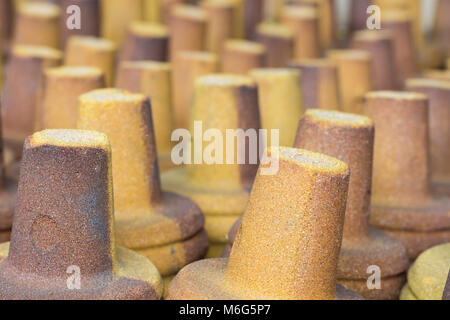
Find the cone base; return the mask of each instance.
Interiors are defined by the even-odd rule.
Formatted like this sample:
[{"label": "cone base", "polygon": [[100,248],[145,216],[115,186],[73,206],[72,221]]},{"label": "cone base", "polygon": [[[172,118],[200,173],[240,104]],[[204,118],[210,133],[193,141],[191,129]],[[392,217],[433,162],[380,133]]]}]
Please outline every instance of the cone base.
[{"label": "cone base", "polygon": [[249,191],[244,188],[239,189],[221,190],[215,190],[206,186],[201,186],[198,184],[194,184],[188,176],[185,168],[179,168],[163,173],[161,177],[162,188],[169,191],[184,195],[184,196],[188,197],[198,204],[202,211],[205,215],[236,216],[242,215],[246,207],[249,196]]},{"label": "cone base", "polygon": [[[90,285],[91,279],[87,278],[83,279],[81,288],[77,290],[71,290],[67,288],[66,279],[58,279],[46,278],[33,274],[22,274],[17,272],[16,269],[8,264],[8,260],[4,260],[7,256],[9,249],[9,243],[0,245],[0,287],[7,288],[0,293],[0,299],[17,300],[72,300],[97,299],[101,300],[156,299],[160,299],[163,292],[163,281],[156,268],[148,259],[130,250],[118,247],[116,248],[117,270],[113,281],[105,283],[103,286],[94,286]],[[98,283],[98,279],[94,282]]]},{"label": "cone base", "polygon": [[446,229],[450,229],[450,201],[447,199],[433,198],[431,201],[420,206],[410,207],[387,207],[372,205],[371,211],[370,224],[375,227],[382,229],[406,230],[423,231],[432,231]]},{"label": "cone base", "polygon": [[[367,239],[359,239],[349,240],[344,238],[341,248],[338,266],[337,277],[340,281],[345,279],[351,281],[367,279],[368,276],[367,271],[368,267],[375,265],[380,268],[383,277],[389,277],[396,276],[404,272],[409,267],[409,260],[405,249],[402,243],[398,240],[389,236],[383,232],[373,228],[369,228],[369,233]],[[400,288],[400,286],[397,293],[397,298]]]},{"label": "cone base", "polygon": [[162,246],[189,239],[203,229],[204,225],[204,217],[199,207],[189,199],[183,196],[174,193],[164,192],[162,194],[161,204],[157,207],[146,210],[127,212],[116,210],[115,215],[116,240],[119,245],[128,248],[139,249]]},{"label": "cone base", "polygon": [[448,230],[437,231],[431,232],[420,232],[397,230],[382,230],[387,234],[401,241],[405,247],[410,260],[413,261],[423,252],[432,247],[445,243],[450,242],[450,229]]},{"label": "cone base", "polygon": [[0,192],[0,230],[6,230],[11,229],[14,211],[16,202],[17,194],[17,183],[9,179],[5,179],[3,188]]},{"label": "cone base", "polygon": [[406,276],[403,272],[401,275],[397,275],[392,277],[381,278],[381,289],[369,289],[367,285],[367,280],[342,280],[338,279],[338,283],[343,285],[349,289],[354,291],[362,296],[366,299],[375,300],[396,300],[399,298],[400,292],[405,283],[406,279]]},{"label": "cone base", "polygon": [[186,265],[205,257],[208,249],[208,239],[206,231],[202,230],[188,240],[177,242],[162,246],[143,249],[135,249],[136,252],[148,258],[156,267],[163,277],[173,276]]},{"label": "cone base", "polygon": [[[253,300],[268,299],[268,297],[260,296],[256,294],[251,297],[236,295],[237,290],[232,293],[224,287],[222,282],[228,259],[221,258],[219,259],[212,259],[202,260],[189,265],[182,269],[170,284],[167,296],[168,300],[240,300],[245,299]],[[336,300],[358,300],[362,298],[355,293],[341,286],[337,285]]]}]

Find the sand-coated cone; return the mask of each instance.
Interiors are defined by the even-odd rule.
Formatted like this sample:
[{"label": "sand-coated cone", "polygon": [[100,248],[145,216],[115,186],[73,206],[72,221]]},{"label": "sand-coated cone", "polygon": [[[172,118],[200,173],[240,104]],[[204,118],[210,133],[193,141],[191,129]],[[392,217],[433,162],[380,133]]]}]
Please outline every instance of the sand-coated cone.
[{"label": "sand-coated cone", "polygon": [[318,109],[339,110],[338,71],[335,64],[325,59],[314,59],[289,62],[288,67],[299,70],[301,74],[301,82],[303,97],[303,105],[305,110],[310,109]]},{"label": "sand-coated cone", "polygon": [[352,48],[359,50],[363,50],[369,52],[372,58],[371,71],[370,71],[372,87],[373,90],[395,90],[398,84],[396,77],[397,76],[395,63],[392,37],[389,32],[374,30],[362,30],[354,33],[352,40]]},{"label": "sand-coated cone", "polygon": [[157,149],[159,167],[163,172],[175,166],[171,160],[171,153],[173,145],[171,141],[171,134],[174,129],[174,125],[172,109],[172,92],[171,88],[172,70],[171,65],[167,63],[151,61],[136,61],[134,62],[122,62],[119,68],[116,84],[116,87],[131,91],[137,93],[141,93],[150,97],[152,108],[152,116],[154,124],[155,138]]},{"label": "sand-coated cone", "polygon": [[115,45],[120,46],[123,44],[127,29],[131,22],[142,20],[143,16],[143,4],[142,0],[129,0],[125,1],[121,0],[101,0],[101,36],[112,41]]},{"label": "sand-coated cone", "polygon": [[47,129],[76,129],[77,125],[78,109],[78,97],[82,94],[97,89],[105,87],[104,73],[98,68],[94,67],[79,67],[63,66],[61,67],[47,69],[44,73],[42,81],[42,97],[39,103],[39,108],[37,116],[36,131]]},{"label": "sand-coated cone", "polygon": [[144,60],[161,61],[168,61],[169,37],[168,28],[161,24],[150,23],[138,21],[130,24],[126,35],[125,42],[121,55],[121,61],[140,61]]},{"label": "sand-coated cone", "polygon": [[172,9],[170,20],[170,59],[173,60],[177,52],[184,51],[204,51],[206,44],[207,24],[208,18],[205,9],[191,5],[181,4],[177,4]]},{"label": "sand-coated cone", "polygon": [[249,75],[257,82],[258,89],[261,124],[261,128],[268,130],[268,145],[271,146],[271,134],[272,130],[279,130],[279,140],[276,145],[285,146],[292,146],[294,142],[299,120],[303,113],[302,96],[300,81],[300,72],[292,69],[276,69],[265,68],[261,69],[255,69],[251,71]]},{"label": "sand-coated cone", "polygon": [[373,120],[375,125],[375,138],[372,195],[371,225],[381,229],[390,235],[402,241],[406,248],[410,259],[414,259],[423,251],[433,246],[450,241],[450,205],[447,200],[435,198],[431,192],[430,179],[428,112],[428,101],[425,95],[418,93],[383,91],[368,93],[365,97],[364,113]]},{"label": "sand-coated cone", "polygon": [[57,49],[61,49],[60,36],[60,22],[61,12],[59,7],[55,4],[43,2],[30,2],[32,1],[21,4],[17,10],[13,41],[15,45],[30,45],[51,47]]},{"label": "sand-coated cone", "polygon": [[293,32],[289,27],[280,24],[270,23],[262,23],[257,28],[257,40],[265,46],[266,50],[266,66],[273,68],[286,67],[288,62],[292,59],[294,47]]},{"label": "sand-coated cone", "polygon": [[[216,74],[201,77],[196,81],[194,99],[191,114],[190,137],[193,143],[193,151],[190,156],[184,153],[186,167],[165,172],[162,176],[162,184],[164,189],[182,194],[194,200],[200,207],[205,215],[206,222],[205,227],[208,233],[210,241],[210,256],[219,256],[227,240],[226,236],[231,226],[244,212],[257,167],[258,158],[257,149],[259,145],[258,131],[260,127],[257,86],[251,78],[242,76],[222,74]],[[207,142],[201,143],[204,133],[210,129],[218,130],[223,138],[223,144],[228,148],[226,153],[219,142],[217,154],[223,154],[213,161],[206,156],[214,157],[208,150],[212,149]],[[227,130],[238,130],[238,129],[254,131],[254,138],[244,139],[237,139],[235,135],[231,140],[233,144],[226,142]],[[232,152],[236,155],[238,144],[245,149],[245,161],[237,161]],[[183,137],[183,143],[189,145],[191,141]],[[228,156],[232,157],[230,162]]]},{"label": "sand-coated cone", "polygon": [[419,92],[427,95],[429,102],[429,134],[430,142],[429,146],[431,159],[431,178],[437,193],[438,192],[450,198],[450,82],[430,79],[409,79],[406,83],[406,89],[409,91]]},{"label": "sand-coated cone", "polygon": [[225,42],[221,59],[221,72],[228,73],[246,75],[250,70],[265,67],[266,57],[266,50],[263,44],[246,40],[232,39]]},{"label": "sand-coated cone", "polygon": [[[343,239],[338,266],[337,278],[340,283],[369,299],[397,299],[405,280],[405,271],[409,264],[409,260],[404,247],[401,242],[374,228],[369,228],[370,206],[374,137],[374,128],[373,123],[368,117],[334,111],[322,110],[308,110],[300,122],[294,147],[321,153],[334,157],[348,164],[350,171],[350,178],[344,225]],[[379,266],[381,273],[381,289],[369,289],[367,283],[369,275],[367,272],[368,268],[374,265]]]},{"label": "sand-coated cone", "polygon": [[183,268],[169,286],[168,299],[281,299],[285,300],[300,299],[345,299],[358,298],[357,294],[341,287],[336,290],[336,270],[342,234],[349,175],[348,166],[337,159],[304,150],[280,147],[271,147],[268,152],[267,160],[278,163],[278,171],[273,174],[264,173],[265,165],[260,167],[242,223],[229,258],[202,260]]},{"label": "sand-coated cone", "polygon": [[4,48],[8,46],[8,44],[11,39],[13,31],[14,4],[13,0],[5,0],[0,2],[0,34],[3,52],[5,52]]},{"label": "sand-coated cone", "polygon": [[17,204],[14,216],[11,242],[0,245],[0,299],[157,299],[161,297],[163,289],[161,277],[155,267],[148,259],[131,251],[116,246],[114,236],[114,219],[111,160],[111,152],[107,136],[96,132],[72,130],[46,130],[34,134],[25,141],[22,161]]},{"label": "sand-coated cone", "polygon": [[58,66],[61,62],[62,54],[60,51],[48,47],[30,46],[14,46],[12,50],[10,60],[6,72],[6,77],[4,89],[4,94],[2,98],[2,118],[3,122],[2,126],[6,145],[10,146],[16,154],[20,155],[22,151],[25,138],[33,133],[34,129],[38,102],[39,98],[39,89],[42,78],[42,73],[46,68]]},{"label": "sand-coated cone", "polygon": [[[77,35],[98,37],[100,34],[101,15],[100,8],[100,0],[60,0],[59,2],[61,9],[61,13],[62,15],[60,20],[61,36],[61,43],[65,49],[68,39],[72,36]],[[80,25],[78,26],[72,25],[76,23],[77,16],[74,15],[80,13],[79,19]],[[78,6],[79,10],[74,8],[71,6]]]},{"label": "sand-coated cone", "polygon": [[205,46],[206,50],[220,55],[223,49],[223,43],[228,39],[233,37],[233,22],[236,17],[236,6],[234,0],[207,0],[202,2],[202,7],[206,10],[208,22],[207,20],[206,42]]},{"label": "sand-coated cone", "polygon": [[319,21],[318,10],[313,7],[303,6],[285,6],[282,12],[282,23],[291,28],[294,32],[294,48],[293,59],[309,59],[318,58],[321,54],[319,30]]},{"label": "sand-coated cone", "polygon": [[172,193],[161,191],[155,140],[149,99],[145,95],[129,93],[120,89],[99,89],[80,96],[80,102],[78,128],[93,130],[105,133],[111,142],[113,171],[116,238],[118,244],[134,250],[150,259],[156,266],[163,277],[173,276],[186,264],[202,258],[206,253],[208,246],[207,236],[203,228],[204,218],[198,206],[188,198]]},{"label": "sand-coated cone", "polygon": [[[448,243],[428,249],[419,256],[411,267],[408,272],[408,282],[403,289],[400,298],[402,300],[438,300],[445,299],[446,289],[445,289],[446,283],[450,279],[449,275],[450,269],[450,243]],[[447,291],[447,299],[449,298]]]},{"label": "sand-coated cone", "polygon": [[383,11],[381,16],[382,28],[389,31],[392,34],[393,40],[395,59],[395,63],[397,72],[398,87],[403,88],[405,79],[416,76],[417,70],[417,56],[413,37],[412,22],[409,14],[404,11],[397,11]]},{"label": "sand-coated cone", "polygon": [[175,128],[189,128],[191,107],[195,81],[198,77],[218,72],[218,59],[216,55],[212,53],[197,51],[181,51],[175,55],[173,63],[173,86],[174,112]]},{"label": "sand-coated cone", "polygon": [[371,54],[365,51],[359,50],[342,49],[340,50],[331,50],[327,52],[329,59],[337,65],[338,71],[338,82],[340,101],[340,110],[346,112],[360,114],[362,113],[362,103],[364,95],[372,89],[371,73],[372,59]]},{"label": "sand-coated cone", "polygon": [[66,51],[65,61],[65,65],[70,66],[90,66],[99,68],[104,72],[105,76],[106,85],[110,87],[113,83],[115,75],[115,71],[117,50],[117,46],[112,42],[106,39],[98,38],[87,36],[74,36],[69,39]]},{"label": "sand-coated cone", "polygon": [[264,0],[243,0],[242,3],[243,9],[242,7],[243,12],[244,26],[244,38],[246,39],[255,40],[256,36],[256,29],[259,24],[263,21],[264,15]]}]

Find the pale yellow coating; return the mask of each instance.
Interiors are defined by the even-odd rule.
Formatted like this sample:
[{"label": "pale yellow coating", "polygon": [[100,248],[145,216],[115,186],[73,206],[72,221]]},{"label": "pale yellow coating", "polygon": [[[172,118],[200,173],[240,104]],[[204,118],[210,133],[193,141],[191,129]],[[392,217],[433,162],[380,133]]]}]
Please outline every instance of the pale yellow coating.
[{"label": "pale yellow coating", "polygon": [[[132,61],[122,63],[121,68],[138,70],[140,71],[139,92],[150,97],[151,101],[152,114],[154,126],[158,156],[161,161],[167,162],[171,161],[170,156],[173,145],[171,141],[171,135],[174,128],[174,123],[172,111],[172,71],[171,64],[167,63],[152,61]],[[168,163],[161,164],[170,167]]]},{"label": "pale yellow coating", "polygon": [[57,60],[62,59],[63,55],[61,51],[48,47],[44,46],[24,45],[16,45],[12,47],[12,51],[15,56],[26,57],[35,57],[43,59],[53,59]]},{"label": "pale yellow coating", "polygon": [[427,98],[424,94],[420,93],[411,92],[393,91],[371,91],[373,92],[369,92],[364,96],[368,99],[383,98],[387,99],[404,100],[426,100]]},{"label": "pale yellow coating", "polygon": [[65,60],[65,64],[69,66],[90,66],[97,67],[103,71],[105,75],[106,85],[109,86],[112,84],[115,74],[115,70],[117,47],[114,43],[108,40],[104,39],[86,36],[71,36],[68,42]]},{"label": "pale yellow coating", "polygon": [[143,5],[142,0],[129,0],[125,1],[121,0],[101,0],[101,36],[113,41],[116,45],[120,45],[123,43],[127,28],[131,22],[143,19]]},{"label": "pale yellow coating", "polygon": [[377,42],[382,40],[391,39],[392,39],[392,36],[389,31],[377,31],[375,32],[371,30],[360,30],[355,32],[354,31],[353,38],[354,40],[359,41],[364,41]]},{"label": "pale yellow coating", "polygon": [[78,108],[78,97],[79,95],[105,86],[103,73],[100,69],[95,67],[73,66],[64,66],[45,70],[43,81],[43,86],[42,99],[40,100],[38,116],[36,118],[36,130],[49,129],[75,129],[77,120]]},{"label": "pale yellow coating", "polygon": [[161,24],[144,22],[140,21],[135,21],[130,24],[129,29],[133,34],[140,36],[166,37],[170,34],[169,33],[168,29],[165,25]]},{"label": "pale yellow coating", "polygon": [[407,79],[406,81],[406,85],[404,86],[411,88],[417,87],[434,88],[438,88],[448,90],[450,90],[450,81],[441,80],[435,79],[419,78],[415,78],[413,79]]},{"label": "pale yellow coating", "polygon": [[401,291],[399,299],[402,300],[419,300],[414,294],[411,290],[408,284],[405,284],[405,285]]},{"label": "pale yellow coating", "polygon": [[369,118],[365,116],[335,111],[329,110],[314,109],[306,111],[305,116],[307,118],[311,118],[315,122],[320,122],[346,127],[350,126],[356,128],[367,127],[369,128],[373,126],[373,121]]},{"label": "pale yellow coating", "polygon": [[341,110],[345,112],[360,114],[362,113],[362,100],[364,95],[371,90],[372,86],[371,79],[371,56],[368,52],[360,50],[332,50],[328,51],[328,58],[338,66],[338,76],[339,92],[341,100]]},{"label": "pale yellow coating", "polygon": [[46,17],[56,17],[60,14],[60,10],[59,7],[50,3],[45,2],[27,1],[18,7],[18,9],[19,13],[33,16]]},{"label": "pale yellow coating", "polygon": [[[342,231],[349,170],[346,164],[334,158],[304,150],[280,147],[269,149],[269,157],[279,160],[279,172],[274,176],[258,174],[255,184],[224,274],[224,285],[228,291],[244,297],[257,294],[270,299],[335,299],[335,273]],[[323,190],[324,185],[322,181],[327,181],[329,190]]]},{"label": "pale yellow coating", "polygon": [[64,130],[46,130],[34,133],[31,137],[30,144],[35,147],[46,145],[52,145],[64,147],[90,147],[101,148],[110,151],[110,145],[108,139],[106,135],[102,133],[94,131],[82,130],[72,130],[66,129]]},{"label": "pale yellow coating", "polygon": [[294,144],[298,123],[303,113],[302,94],[300,86],[300,72],[292,69],[273,69],[265,68],[263,69],[255,69],[250,72],[250,76],[255,80],[258,86],[259,101],[260,107],[261,127],[267,130],[268,143],[269,147],[272,143],[271,138],[271,130],[279,130],[279,145],[284,146],[291,146]]},{"label": "pale yellow coating", "polygon": [[441,300],[444,289],[450,269],[450,243],[445,244],[434,247],[424,252],[418,257],[413,265],[408,272],[408,284],[415,296],[421,300]]},{"label": "pale yellow coating", "polygon": [[189,128],[190,112],[192,105],[192,99],[194,91],[194,85],[195,81],[198,77],[217,72],[218,70],[218,56],[212,53],[197,51],[180,51],[175,54],[173,65],[173,90],[174,116],[176,128]]},{"label": "pale yellow coating", "polygon": [[206,21],[207,17],[207,16],[206,12],[202,9],[198,7],[192,5],[184,4],[179,4],[173,7],[172,14],[174,16],[184,18],[199,21]]},{"label": "pale yellow coating", "polygon": [[162,9],[162,4],[161,6],[160,0],[143,0],[144,12],[144,17],[145,21],[151,22],[154,23],[161,23],[162,21],[161,13]]}]

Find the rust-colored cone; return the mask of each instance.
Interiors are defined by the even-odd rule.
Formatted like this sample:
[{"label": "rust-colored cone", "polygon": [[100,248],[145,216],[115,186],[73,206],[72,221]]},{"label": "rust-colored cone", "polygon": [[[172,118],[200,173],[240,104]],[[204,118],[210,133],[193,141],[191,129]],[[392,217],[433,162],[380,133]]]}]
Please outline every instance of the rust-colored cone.
[{"label": "rust-colored cone", "polygon": [[350,23],[350,32],[366,29],[367,27],[367,19],[368,17],[367,12],[367,8],[372,4],[373,0],[351,0],[351,5],[350,3],[351,8]]},{"label": "rust-colored cone", "polygon": [[[100,36],[100,0],[60,0],[59,2],[61,9],[61,15],[60,24],[63,49],[65,48],[68,40],[71,36],[77,35],[88,36],[92,36],[96,37]],[[74,28],[73,24],[77,21],[73,21],[73,20],[78,12],[80,13],[80,28]],[[71,6],[78,6],[79,10],[74,8]]]},{"label": "rust-colored cone", "polygon": [[14,5],[13,0],[4,0],[0,2],[0,29],[2,49],[1,53],[7,52],[5,50],[11,38],[13,29]]},{"label": "rust-colored cone", "polygon": [[42,97],[39,103],[39,111],[37,117],[36,130],[51,129],[76,129],[78,112],[78,97],[82,94],[97,89],[105,87],[104,73],[96,67],[78,67],[64,66],[60,67],[47,69],[44,73],[42,84]]},{"label": "rust-colored cone", "polygon": [[245,75],[252,69],[261,68],[265,67],[266,53],[265,46],[259,43],[245,40],[232,39],[225,42],[221,59],[222,63],[221,68],[224,73],[240,74]]},{"label": "rust-colored cone", "polygon": [[59,50],[61,46],[60,39],[60,27],[61,9],[56,5],[51,3],[41,2],[35,2],[29,1],[21,4],[17,10],[17,14],[15,23],[14,36],[13,41],[15,45],[25,45],[48,46]]},{"label": "rust-colored cone", "polygon": [[266,50],[266,66],[271,68],[286,67],[288,62],[292,59],[294,47],[293,34],[292,30],[290,28],[280,24],[270,23],[261,23],[257,29],[257,40],[265,46]]},{"label": "rust-colored cone", "polygon": [[117,78],[116,87],[138,93],[144,94],[150,97],[152,106],[152,116],[154,120],[155,140],[157,148],[159,167],[163,172],[175,166],[171,160],[171,153],[173,145],[171,141],[171,136],[174,129],[174,125],[172,109],[172,92],[171,88],[172,70],[171,65],[167,63],[151,61],[136,61],[134,62],[123,62],[120,67]]},{"label": "rust-colored cone", "polygon": [[[374,138],[374,127],[372,122],[369,118],[352,114],[325,110],[308,110],[300,122],[294,147],[304,149],[329,155],[347,163],[351,171],[345,218],[343,240],[338,267],[338,281],[366,298],[375,299],[397,299],[405,280],[404,272],[408,266],[409,262],[406,251],[401,242],[373,228],[369,228],[370,204],[372,173],[372,165]],[[367,280],[370,275],[367,271],[369,267],[376,265],[381,269],[381,289],[368,288]]]},{"label": "rust-colored cone", "polygon": [[150,259],[164,277],[172,276],[187,264],[203,257],[207,250],[208,245],[207,236],[203,228],[204,220],[202,213],[196,204],[185,197],[172,193],[161,191],[155,140],[149,99],[144,95],[131,93],[118,89],[99,89],[80,96],[80,102],[78,128],[82,129],[95,130],[106,134],[111,142],[113,171],[116,236],[118,244],[134,250]]},{"label": "rust-colored cone", "polygon": [[244,39],[256,40],[256,29],[259,24],[263,21],[264,15],[264,0],[243,0],[243,6],[244,28]]},{"label": "rust-colored cone", "polygon": [[69,39],[65,59],[65,64],[69,66],[90,66],[99,68],[104,72],[105,76],[106,85],[111,86],[114,81],[115,75],[115,71],[117,50],[117,46],[112,42],[106,39],[97,38],[88,36],[74,36]]},{"label": "rust-colored cone", "polygon": [[22,151],[24,139],[34,132],[34,128],[39,97],[39,89],[42,77],[42,73],[46,68],[58,66],[61,62],[62,54],[60,51],[48,47],[26,46],[14,46],[11,53],[11,57],[6,72],[6,78],[2,103],[3,130],[6,145],[10,146],[16,154],[20,155]]},{"label": "rust-colored cone", "polygon": [[436,38],[445,49],[450,49],[450,21],[448,18],[448,14],[450,11],[450,0],[438,0],[438,2],[435,13],[435,20],[434,35]]},{"label": "rust-colored cone", "polygon": [[[214,74],[198,78],[196,82],[190,121],[190,137],[181,136],[184,144],[202,137],[205,132],[210,129],[219,130],[223,138],[223,146],[227,146],[217,160],[211,161],[213,156],[209,150],[208,143],[199,144],[194,141],[193,152],[183,161],[186,167],[176,169],[166,172],[162,175],[162,184],[165,189],[185,195],[195,201],[200,207],[205,215],[206,221],[206,228],[211,242],[209,256],[219,256],[227,240],[226,236],[231,226],[244,211],[247,203],[249,194],[258,165],[258,155],[253,152],[260,142],[259,137],[260,121],[257,86],[251,78],[242,76],[225,74]],[[251,139],[239,139],[232,137],[233,145],[225,141],[227,135],[226,131],[239,129],[254,131]],[[245,149],[245,161],[237,161],[237,152],[238,144]],[[228,151],[235,151],[227,156]],[[211,157],[203,157],[204,153]]]},{"label": "rust-colored cone", "polygon": [[125,40],[124,47],[121,54],[121,61],[139,61],[143,60],[162,61],[168,61],[169,37],[168,29],[165,25],[143,22],[134,22],[129,25]]},{"label": "rust-colored cone", "polygon": [[427,95],[429,102],[429,134],[430,142],[429,144],[431,160],[431,178],[433,183],[439,192],[450,197],[450,82],[430,79],[409,79],[406,83],[406,89],[409,91],[419,92]]},{"label": "rust-colored cone", "polygon": [[423,251],[435,245],[450,241],[450,205],[444,200],[435,199],[431,193],[430,186],[429,142],[428,119],[428,101],[425,95],[418,93],[381,91],[368,93],[365,98],[365,114],[373,120],[375,125],[375,138],[372,195],[372,203],[371,224],[402,241],[407,249],[410,258],[414,259]]},{"label": "rust-colored cone", "polygon": [[299,70],[301,74],[301,84],[302,88],[304,109],[322,109],[337,110],[339,109],[338,76],[337,68],[335,64],[325,59],[314,59],[289,62],[288,67]]},{"label": "rust-colored cone", "polygon": [[342,234],[349,175],[348,166],[337,159],[304,150],[280,147],[271,147],[268,152],[267,160],[278,163],[278,170],[274,172],[262,165],[259,170],[245,214],[229,259],[213,259],[196,262],[182,269],[169,286],[168,299],[174,299],[348,299],[356,298],[359,296],[340,286],[336,291],[336,269]]},{"label": "rust-colored cone", "polygon": [[355,32],[352,39],[352,47],[355,49],[367,51],[371,54],[372,61],[370,73],[373,90],[395,90],[398,84],[396,77],[397,76],[394,55],[392,36],[387,31],[367,30]]},{"label": "rust-colored cone", "polygon": [[36,133],[27,139],[24,146],[19,187],[17,207],[14,216],[11,242],[0,246],[0,299],[159,299],[162,294],[162,282],[159,273],[149,260],[131,251],[116,247],[114,239],[114,221],[111,164],[111,153],[108,140],[105,135],[95,132],[71,130],[49,130]]}]

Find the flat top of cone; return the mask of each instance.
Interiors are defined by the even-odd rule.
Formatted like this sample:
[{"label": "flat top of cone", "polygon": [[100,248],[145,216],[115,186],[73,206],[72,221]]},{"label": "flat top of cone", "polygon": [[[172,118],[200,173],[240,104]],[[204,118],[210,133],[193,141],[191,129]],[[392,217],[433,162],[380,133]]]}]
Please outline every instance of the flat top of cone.
[{"label": "flat top of cone", "polygon": [[166,71],[170,71],[171,69],[171,64],[166,62],[144,60],[142,61],[125,61],[121,63],[121,67],[126,68],[144,70]]},{"label": "flat top of cone", "polygon": [[168,28],[165,25],[154,23],[139,21],[135,21],[130,24],[129,29],[131,32],[137,35],[142,36],[167,37],[169,34]]},{"label": "flat top of cone", "polygon": [[79,101],[83,103],[96,103],[103,102],[108,103],[114,101],[121,101],[134,102],[138,103],[144,101],[146,98],[146,96],[142,94],[132,93],[128,91],[120,89],[112,88],[107,88],[101,89],[94,90],[84,94],[79,97]]},{"label": "flat top of cone", "polygon": [[70,37],[69,42],[77,45],[94,49],[103,50],[116,50],[116,47],[117,48],[115,43],[107,39],[90,36],[74,36]]},{"label": "flat top of cone", "polygon": [[225,43],[225,48],[231,50],[235,50],[247,52],[251,53],[260,54],[264,53],[266,51],[265,46],[261,44],[256,42],[246,40],[234,39],[230,39],[232,40],[227,40]]},{"label": "flat top of cone", "polygon": [[19,6],[18,10],[21,14],[30,15],[38,17],[49,17],[51,18],[59,16],[60,12],[60,8],[56,5],[51,3],[45,2],[24,2]]},{"label": "flat top of cone", "polygon": [[360,30],[353,33],[353,40],[359,41],[363,41],[374,42],[382,40],[392,39],[392,37],[391,33],[386,30]]},{"label": "flat top of cone", "polygon": [[212,74],[197,78],[196,85],[208,86],[212,86],[217,87],[217,86],[226,87],[237,87],[247,85],[253,85],[254,81],[250,77],[232,74]]},{"label": "flat top of cone", "polygon": [[94,131],[63,129],[53,130],[46,130],[34,133],[31,137],[30,141],[30,145],[35,147],[45,145],[51,145],[65,147],[94,147],[109,150],[109,142],[107,136],[102,133]]},{"label": "flat top of cone", "polygon": [[407,10],[393,9],[389,9],[387,10],[383,10],[381,16],[382,23],[383,22],[407,22],[411,20],[411,16],[409,12]]},{"label": "flat top of cone", "polygon": [[282,15],[288,17],[292,18],[305,19],[313,19],[318,18],[318,13],[317,9],[313,6],[306,6],[290,5],[286,5],[282,11]]},{"label": "flat top of cone", "polygon": [[172,11],[172,15],[174,16],[186,18],[199,21],[206,21],[207,19],[207,14],[204,9],[194,5],[184,4],[178,4],[173,7]]},{"label": "flat top of cone", "polygon": [[355,60],[368,61],[371,59],[371,54],[368,52],[363,50],[345,49],[333,49],[335,50],[331,50],[327,51],[327,56],[332,59],[336,58],[337,59]]},{"label": "flat top of cone", "polygon": [[62,67],[51,68],[46,70],[45,73],[48,75],[59,78],[93,78],[102,76],[103,74],[102,70],[96,67],[84,66],[60,66]]},{"label": "flat top of cone", "polygon": [[270,36],[273,36],[283,38],[292,38],[293,36],[293,31],[288,27],[284,25],[275,23],[269,23],[271,22],[267,23],[262,23],[257,26],[257,29],[258,33]]},{"label": "flat top of cone", "polygon": [[300,72],[298,70],[286,68],[257,68],[259,69],[254,69],[250,71],[249,75],[257,79],[272,78],[270,79],[276,78],[274,79],[285,78],[291,78],[295,79],[299,77],[300,76]]},{"label": "flat top of cone", "polygon": [[23,45],[15,45],[12,50],[13,54],[17,56],[26,57],[34,57],[46,59],[62,59],[63,55],[63,53],[59,50],[48,47],[43,46]]},{"label": "flat top of cone", "polygon": [[176,58],[179,58],[189,60],[207,61],[212,62],[217,62],[218,60],[217,55],[213,53],[201,51],[178,51],[180,52],[176,52]]},{"label": "flat top of cone", "polygon": [[335,67],[335,64],[331,61],[327,59],[323,58],[318,58],[314,59],[306,59],[292,60],[289,64],[290,66],[294,66],[307,67],[305,66],[314,67]]},{"label": "flat top of cone", "polygon": [[202,3],[202,4],[204,7],[208,7],[227,8],[234,8],[235,6],[235,1],[231,0],[207,0]]},{"label": "flat top of cone", "polygon": [[336,174],[346,174],[348,171],[348,165],[345,163],[337,159],[323,154],[317,153],[302,149],[291,148],[285,147],[270,147],[269,151],[272,157],[276,157],[280,159],[285,160],[296,163],[298,165],[310,170],[318,172],[328,172]]},{"label": "flat top of cone", "polygon": [[384,99],[405,100],[425,100],[427,99],[426,95],[419,93],[412,92],[392,91],[374,91],[366,94],[365,97],[367,99],[381,98]]},{"label": "flat top of cone", "polygon": [[434,79],[424,78],[415,78],[413,79],[407,79],[406,83],[406,87],[410,88],[415,87],[416,87],[436,88],[450,90],[450,81]]},{"label": "flat top of cone", "polygon": [[369,118],[365,116],[355,114],[336,111],[329,110],[315,109],[307,110],[304,117],[314,122],[318,122],[327,124],[331,124],[337,126],[348,126],[357,128],[364,127],[373,127],[373,121]]}]

